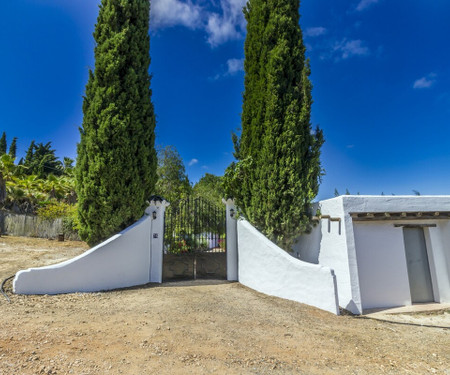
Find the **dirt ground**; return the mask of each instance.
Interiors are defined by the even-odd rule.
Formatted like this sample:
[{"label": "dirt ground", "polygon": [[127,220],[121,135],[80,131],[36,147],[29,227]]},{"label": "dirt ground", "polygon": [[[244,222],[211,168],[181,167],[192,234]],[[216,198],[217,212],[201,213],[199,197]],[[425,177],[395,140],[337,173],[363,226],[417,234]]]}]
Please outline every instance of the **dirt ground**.
[{"label": "dirt ground", "polygon": [[[236,283],[212,282],[190,282],[155,285],[103,293],[50,296],[19,296],[11,294],[11,283],[7,282],[6,287],[11,303],[0,295],[0,375],[23,374],[184,374],[450,374],[450,329],[419,326],[416,313],[414,322],[391,323],[347,315],[336,316],[305,305],[259,294]],[[88,247],[78,242],[59,242],[24,238],[2,237],[0,241],[0,280],[4,279],[20,269],[57,262],[78,255]],[[450,311],[433,312],[433,316],[449,317]]]}]

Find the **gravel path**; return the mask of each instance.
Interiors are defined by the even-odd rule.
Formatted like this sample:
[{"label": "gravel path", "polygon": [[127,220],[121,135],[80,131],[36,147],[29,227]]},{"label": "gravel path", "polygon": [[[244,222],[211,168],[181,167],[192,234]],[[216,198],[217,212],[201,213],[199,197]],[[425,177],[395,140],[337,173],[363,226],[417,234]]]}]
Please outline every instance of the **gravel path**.
[{"label": "gravel path", "polygon": [[[152,374],[380,374],[450,374],[450,331],[446,329],[397,324],[349,316],[336,316],[305,305],[259,294],[236,283],[210,282],[188,282],[154,285],[104,293],[51,296],[11,296],[12,304],[0,299],[0,374]],[[0,277],[4,278],[16,270],[16,266],[28,267],[75,255],[85,250],[85,245],[78,243],[65,244],[42,240],[26,240],[17,247],[17,238],[0,238],[0,253],[1,257]]]}]

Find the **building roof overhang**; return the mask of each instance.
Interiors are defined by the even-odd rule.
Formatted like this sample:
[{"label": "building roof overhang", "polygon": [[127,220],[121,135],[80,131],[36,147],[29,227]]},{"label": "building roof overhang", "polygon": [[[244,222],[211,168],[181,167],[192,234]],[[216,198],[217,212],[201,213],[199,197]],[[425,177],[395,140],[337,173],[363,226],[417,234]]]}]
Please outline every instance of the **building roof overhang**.
[{"label": "building roof overhang", "polygon": [[431,211],[415,211],[413,212],[351,212],[349,213],[353,221],[381,221],[404,220],[450,220],[450,211]]}]

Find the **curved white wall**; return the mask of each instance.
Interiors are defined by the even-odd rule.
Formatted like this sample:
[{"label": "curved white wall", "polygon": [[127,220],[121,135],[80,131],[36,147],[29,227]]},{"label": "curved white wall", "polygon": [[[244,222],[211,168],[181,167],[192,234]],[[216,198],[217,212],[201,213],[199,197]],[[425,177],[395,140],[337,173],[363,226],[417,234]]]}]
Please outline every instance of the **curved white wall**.
[{"label": "curved white wall", "polygon": [[[13,282],[14,292],[20,294],[55,294],[77,292],[91,292],[107,290],[145,284],[149,282],[162,282],[162,267],[164,224],[164,212],[168,202],[153,202],[146,210],[146,214],[138,221],[123,231],[77,257],[59,264],[38,268],[32,268],[18,272]],[[155,211],[156,219],[152,218]]]},{"label": "curved white wall", "polygon": [[239,269],[239,282],[246,286],[263,293],[311,305],[339,315],[339,307],[337,295],[336,279],[333,270],[329,268],[301,261],[293,257],[266,238],[245,220],[239,220],[238,225],[238,247]]},{"label": "curved white wall", "polygon": [[14,280],[14,292],[20,294],[54,294],[76,292],[91,292],[118,288],[148,283],[150,268],[150,232],[151,220],[150,216],[146,216],[133,225],[122,232],[75,258],[59,264],[38,268],[33,268],[18,272]]}]

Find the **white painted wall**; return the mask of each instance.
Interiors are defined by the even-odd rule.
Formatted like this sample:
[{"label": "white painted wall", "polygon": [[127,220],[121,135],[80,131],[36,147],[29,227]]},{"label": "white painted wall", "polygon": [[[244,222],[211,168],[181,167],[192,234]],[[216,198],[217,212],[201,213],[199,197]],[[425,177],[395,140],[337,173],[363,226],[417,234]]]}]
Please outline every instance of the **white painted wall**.
[{"label": "white painted wall", "polygon": [[354,248],[353,237],[353,226],[347,222],[348,215],[344,211],[343,196],[327,200],[321,201],[319,206],[322,215],[328,215],[334,218],[340,218],[342,222],[332,221],[325,219],[321,219],[321,230],[322,236],[320,244],[319,264],[332,268],[336,275],[339,300],[340,306],[356,314],[360,314],[362,311],[359,289],[358,274],[356,265],[356,254],[348,251],[349,246]]},{"label": "white painted wall", "polygon": [[333,270],[329,268],[304,262],[293,257],[266,238],[245,220],[238,220],[239,283],[263,293],[311,305],[339,315],[339,307],[336,286],[336,280]]},{"label": "white painted wall", "polygon": [[[227,281],[238,281],[238,254],[237,231],[237,210],[235,205],[234,200],[230,199],[226,200],[222,198],[222,202],[226,205],[226,242],[227,264]],[[233,215],[230,213],[233,212]]]},{"label": "white painted wall", "polygon": [[450,303],[450,221],[446,220],[435,223],[437,224],[436,228],[429,227],[425,230],[425,234],[429,256],[429,260],[432,279],[434,296],[436,301],[442,303]]},{"label": "white painted wall", "polygon": [[321,221],[311,228],[311,232],[309,234],[303,235],[298,238],[296,243],[292,246],[292,255],[299,259],[309,263],[315,264],[319,264],[320,245],[322,237],[322,221]]},{"label": "white painted wall", "polygon": [[411,299],[402,228],[394,227],[394,222],[381,222],[354,222],[354,233],[357,256],[357,261],[359,269],[359,285],[361,293],[362,305],[363,310],[374,308],[403,306],[411,304]]},{"label": "white painted wall", "polygon": [[[161,282],[162,276],[162,251],[164,212],[167,202],[152,202],[151,206],[146,210],[146,215],[133,225],[102,243],[75,258],[56,265],[19,271],[16,275],[13,284],[15,293],[22,294],[53,294],[77,292],[92,292],[126,287],[154,282]],[[153,219],[153,212],[157,212],[157,218]]]},{"label": "white painted wall", "polygon": [[[341,227],[339,233],[339,222],[328,223],[328,219],[321,219],[320,236],[314,231],[309,235],[302,235],[294,250],[299,254],[303,260],[313,261],[317,250],[319,264],[332,268],[336,275],[340,306],[360,315],[364,308],[392,306],[411,303],[408,281],[402,229],[393,227],[393,221],[388,228],[387,223],[371,221],[366,224],[353,222],[350,213],[381,212],[450,211],[450,196],[341,196],[319,202],[319,207],[322,214],[341,218]],[[437,228],[425,229],[431,272],[436,300],[443,302],[449,301],[450,293],[450,225],[448,221],[437,220]],[[431,220],[421,221],[407,221],[410,225],[415,222],[429,224]],[[389,285],[392,290],[383,298],[383,292]],[[377,275],[386,273],[386,278],[381,280]],[[392,266],[382,263],[385,261],[392,262]],[[393,269],[399,269],[396,275]],[[377,248],[377,243],[384,245]]]}]

